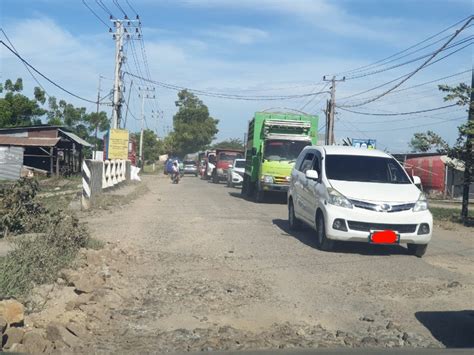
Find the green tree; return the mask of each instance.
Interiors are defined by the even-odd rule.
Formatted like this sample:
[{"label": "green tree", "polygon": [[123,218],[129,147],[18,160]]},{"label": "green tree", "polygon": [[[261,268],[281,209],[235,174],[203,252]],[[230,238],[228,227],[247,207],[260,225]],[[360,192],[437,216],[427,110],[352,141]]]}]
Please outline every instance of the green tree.
[{"label": "green tree", "polygon": [[243,141],[239,138],[232,138],[217,143],[212,146],[213,149],[229,149],[244,150],[244,146]]},{"label": "green tree", "polygon": [[[143,157],[145,162],[153,162],[158,160],[160,154],[163,154],[163,142],[160,140],[158,138],[154,131],[149,129],[145,129],[143,135]],[[140,131],[131,135],[135,140],[137,145],[137,149],[139,148],[140,140]]]},{"label": "green tree", "polygon": [[41,117],[47,112],[40,105],[45,104],[45,93],[40,88],[36,87],[34,89],[34,99],[30,99],[22,94],[23,88],[23,83],[21,78],[18,78],[14,84],[9,78],[5,81],[4,85],[0,85],[0,93],[5,92],[4,97],[0,99],[0,127],[9,127],[26,126],[36,124],[41,124]]},{"label": "green tree", "polygon": [[199,151],[207,147],[211,143],[218,131],[217,126],[219,121],[211,117],[207,106],[194,94],[186,90],[183,90],[178,93],[178,99],[174,104],[179,108],[173,119],[174,130],[170,135],[170,142],[173,142],[173,152],[182,157],[187,153]]},{"label": "green tree", "polygon": [[429,130],[429,131],[421,133],[415,133],[409,144],[412,149],[412,152],[427,152],[436,148],[439,151],[446,151],[448,145],[439,135],[434,132]]},{"label": "green tree", "polygon": [[[474,172],[474,117],[473,88],[464,83],[461,83],[455,87],[450,87],[446,85],[439,85],[439,89],[444,92],[448,93],[444,98],[445,101],[456,101],[457,104],[461,106],[468,106],[467,112],[469,112],[468,122],[458,127],[458,137],[454,146],[448,149],[448,156],[464,162],[463,193],[461,216],[463,222],[467,224],[469,219],[469,194],[470,186],[473,180]],[[473,77],[474,82],[474,73],[472,73]]]},{"label": "green tree", "polygon": [[427,151],[436,148],[440,152],[447,154],[451,158],[464,162],[463,191],[463,197],[461,215],[462,220],[467,224],[468,220],[469,190],[473,179],[474,173],[474,152],[473,148],[474,132],[474,106],[472,101],[473,89],[465,83],[461,83],[454,87],[446,85],[438,85],[439,90],[447,93],[443,101],[455,101],[458,106],[468,106],[469,118],[467,123],[463,124],[458,127],[458,137],[454,145],[450,146],[439,136],[430,131],[423,133],[415,133],[410,145],[414,150],[423,151]]}]

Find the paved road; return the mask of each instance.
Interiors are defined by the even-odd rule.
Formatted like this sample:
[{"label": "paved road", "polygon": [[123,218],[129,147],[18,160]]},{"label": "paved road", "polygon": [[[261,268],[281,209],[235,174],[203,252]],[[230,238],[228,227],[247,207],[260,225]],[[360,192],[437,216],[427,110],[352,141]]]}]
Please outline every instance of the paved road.
[{"label": "paved road", "polygon": [[[410,337],[411,342],[399,340],[401,345],[426,346],[474,346],[470,332],[474,325],[473,300],[474,250],[472,230],[462,229],[452,231],[436,230],[427,254],[421,259],[409,255],[404,247],[372,246],[354,243],[339,245],[333,253],[316,250],[313,232],[308,229],[297,233],[289,232],[285,201],[276,197],[267,203],[259,204],[240,198],[240,190],[206,182],[193,177],[185,177],[179,185],[172,185],[165,177],[146,177],[145,182],[151,191],[126,208],[91,222],[92,229],[104,239],[128,245],[138,255],[136,267],[122,271],[130,286],[131,294],[127,309],[113,311],[110,331],[97,338],[97,348],[104,349],[152,350],[157,349],[172,351],[199,350],[202,345],[197,339],[210,339],[204,349],[221,349],[277,347],[287,339],[303,347],[328,346],[335,344],[351,346],[387,346],[380,338]],[[240,340],[222,345],[223,336]],[[127,329],[119,336],[110,335],[118,329]]]}]

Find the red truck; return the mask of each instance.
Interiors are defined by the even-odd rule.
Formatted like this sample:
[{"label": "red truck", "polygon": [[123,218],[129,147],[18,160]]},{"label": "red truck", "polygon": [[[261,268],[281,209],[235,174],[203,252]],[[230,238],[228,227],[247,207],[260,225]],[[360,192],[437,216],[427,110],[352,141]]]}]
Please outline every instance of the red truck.
[{"label": "red truck", "polygon": [[229,167],[235,159],[244,159],[244,153],[242,150],[228,149],[216,149],[216,154],[215,167],[212,173],[212,183],[218,183],[221,181],[227,181],[227,174]]}]

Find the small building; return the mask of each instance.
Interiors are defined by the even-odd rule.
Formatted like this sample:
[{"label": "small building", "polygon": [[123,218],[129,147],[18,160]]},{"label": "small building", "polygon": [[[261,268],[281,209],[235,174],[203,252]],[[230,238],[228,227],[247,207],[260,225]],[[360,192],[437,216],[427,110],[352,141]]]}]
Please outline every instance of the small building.
[{"label": "small building", "polygon": [[49,176],[54,175],[68,175],[78,173],[81,171],[83,156],[83,149],[92,145],[65,128],[61,126],[40,125],[34,126],[7,128],[0,128],[0,179],[18,179],[21,175],[21,171],[25,169],[42,173]]},{"label": "small building", "polygon": [[[424,190],[430,193],[445,197],[458,198],[462,196],[464,176],[464,163],[450,158],[445,155],[437,153],[408,153],[406,154],[393,154],[404,166],[408,173],[412,176],[419,176],[421,180]],[[474,198],[474,184],[470,185],[470,195]]]}]

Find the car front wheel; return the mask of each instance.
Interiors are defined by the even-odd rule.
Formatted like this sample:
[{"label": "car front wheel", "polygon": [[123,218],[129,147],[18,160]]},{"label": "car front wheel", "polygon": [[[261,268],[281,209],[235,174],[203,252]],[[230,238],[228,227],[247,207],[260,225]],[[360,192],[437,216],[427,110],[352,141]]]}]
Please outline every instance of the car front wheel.
[{"label": "car front wheel", "polygon": [[326,234],[324,218],[322,214],[318,214],[316,220],[316,244],[318,248],[319,249],[325,251],[329,251],[333,248],[334,244],[335,243],[331,240],[327,238]]},{"label": "car front wheel", "polygon": [[288,216],[289,226],[290,230],[296,230],[300,229],[301,225],[301,222],[296,218],[294,208],[293,202],[290,200],[288,207]]},{"label": "car front wheel", "polygon": [[428,244],[413,244],[409,243],[408,245],[407,243],[408,252],[409,250],[410,254],[414,255],[420,258],[426,253],[427,248]]}]

